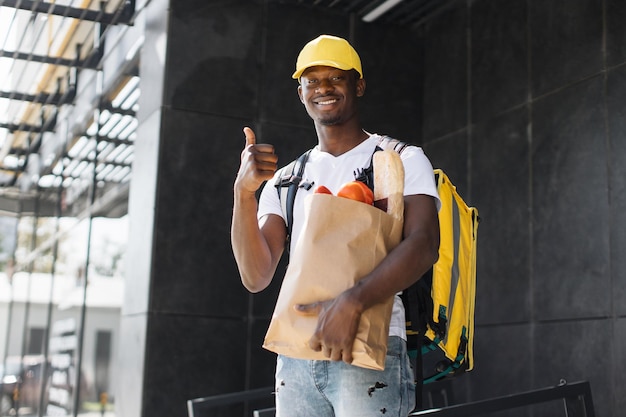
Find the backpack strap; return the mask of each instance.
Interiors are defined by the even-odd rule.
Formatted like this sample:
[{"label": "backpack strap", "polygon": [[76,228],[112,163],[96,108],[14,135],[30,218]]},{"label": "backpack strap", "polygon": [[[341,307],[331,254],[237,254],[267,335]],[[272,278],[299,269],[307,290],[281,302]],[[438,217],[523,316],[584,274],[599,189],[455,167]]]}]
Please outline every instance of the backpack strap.
[{"label": "backpack strap", "polygon": [[406,142],[401,141],[397,139],[392,138],[388,136],[382,136],[379,141],[378,145],[381,149],[385,150],[387,149],[391,149],[395,150],[400,155],[410,144]]},{"label": "backpack strap", "polygon": [[[378,151],[390,149],[395,151],[400,155],[409,144],[405,142],[386,136],[381,136],[378,141],[375,148],[374,153]],[[373,169],[373,153],[367,168],[358,169],[354,172],[355,180],[365,183],[370,189],[374,190]]]},{"label": "backpack strap", "polygon": [[286,245],[288,251],[293,222],[293,208],[297,190],[301,188],[309,189],[313,186],[313,182],[303,181],[303,177],[305,165],[312,150],[311,148],[298,158],[283,168],[275,185],[281,204],[282,211],[284,215],[287,229]]}]

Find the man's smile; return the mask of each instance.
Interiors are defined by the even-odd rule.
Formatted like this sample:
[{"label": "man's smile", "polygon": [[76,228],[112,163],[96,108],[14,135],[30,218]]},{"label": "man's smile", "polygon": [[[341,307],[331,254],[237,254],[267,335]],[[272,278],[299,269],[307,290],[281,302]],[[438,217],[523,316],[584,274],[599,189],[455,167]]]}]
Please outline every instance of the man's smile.
[{"label": "man's smile", "polygon": [[337,103],[339,100],[336,98],[329,98],[327,99],[319,100],[315,100],[314,103],[318,105],[329,105]]}]

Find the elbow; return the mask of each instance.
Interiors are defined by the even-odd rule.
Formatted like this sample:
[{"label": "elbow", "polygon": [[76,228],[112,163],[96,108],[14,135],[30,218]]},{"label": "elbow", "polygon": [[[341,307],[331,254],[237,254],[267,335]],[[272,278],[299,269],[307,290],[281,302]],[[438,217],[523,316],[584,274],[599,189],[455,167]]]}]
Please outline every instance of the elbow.
[{"label": "elbow", "polygon": [[255,294],[260,292],[265,288],[261,288],[261,287],[256,285],[252,285],[244,283],[244,286],[250,293]]},{"label": "elbow", "polygon": [[260,292],[264,290],[269,284],[271,280],[263,279],[255,279],[247,278],[242,275],[241,280],[244,287],[251,293],[255,294]]}]

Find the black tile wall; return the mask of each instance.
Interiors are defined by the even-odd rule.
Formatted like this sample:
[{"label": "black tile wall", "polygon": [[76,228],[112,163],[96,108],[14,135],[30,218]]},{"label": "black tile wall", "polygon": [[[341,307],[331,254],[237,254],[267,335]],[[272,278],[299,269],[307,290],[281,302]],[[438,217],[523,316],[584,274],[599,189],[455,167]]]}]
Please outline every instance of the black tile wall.
[{"label": "black tile wall", "polygon": [[478,239],[476,321],[482,324],[520,323],[530,319],[529,288],[530,259],[529,172],[528,112],[525,107],[501,115],[476,126],[472,132],[471,148],[472,202],[479,210],[480,221]]},{"label": "black tile wall", "polygon": [[614,66],[622,64],[626,61],[626,25],[623,24],[626,20],[626,3],[622,0],[606,0],[606,15],[607,23],[606,32],[607,42],[606,40],[607,57],[606,61],[608,66]]},{"label": "black tile wall", "polygon": [[[147,346],[151,347],[145,358],[145,373],[146,387],[144,392],[143,415],[150,416],[186,416],[186,401],[189,399],[245,390],[245,378],[244,380],[248,342],[246,324],[243,320],[228,320],[212,318],[164,314],[154,314],[148,327]],[[211,416],[233,417],[236,407],[212,412]]]},{"label": "black tile wall", "polygon": [[[527,324],[492,326],[476,329],[474,343],[474,357],[475,369],[468,374],[458,378],[458,382],[466,381],[467,396],[470,397],[464,401],[475,401],[527,391],[533,388],[532,383],[532,372],[529,366],[531,359],[532,337],[532,327]],[[510,410],[503,415],[512,416],[524,416],[526,411],[518,412]],[[455,392],[455,396],[463,395],[463,392]]]},{"label": "black tile wall", "polygon": [[471,118],[474,123],[479,122],[496,114],[526,102],[528,95],[527,0],[517,0],[502,2],[487,0],[480,0],[472,3],[471,14],[471,50]]},{"label": "black tile wall", "polygon": [[177,108],[223,115],[243,116],[249,118],[256,116],[262,50],[260,26],[263,8],[257,3],[233,2],[229,5],[222,4],[198,6],[187,2],[172,2],[173,6],[170,18],[167,42],[168,64],[165,97],[165,104]]},{"label": "black tile wall", "polygon": [[436,141],[428,142],[423,145],[423,149],[435,169],[442,169],[457,188],[457,190],[467,203],[471,205],[469,190],[469,183],[467,162],[469,157],[468,152],[468,134],[465,130],[451,134]]},{"label": "black tile wall", "polygon": [[[611,389],[611,371],[614,367],[611,360],[611,356],[605,344],[597,341],[611,339],[612,328],[610,320],[604,319],[540,324],[536,326],[533,338],[534,361],[532,369],[535,376],[535,384],[537,388],[548,387],[556,385],[562,380],[573,382],[586,380],[590,382],[596,415],[600,416],[621,415],[617,413],[611,413],[611,397],[617,390]],[[563,408],[562,402],[555,402],[545,406],[537,407],[532,417],[551,417],[557,415],[561,415]]]},{"label": "black tile wall", "polygon": [[248,371],[250,376],[250,387],[257,387],[274,386],[274,376],[276,359],[276,355],[272,352],[265,350],[262,346],[270,321],[269,317],[268,319],[256,319],[251,323],[250,352],[251,357],[249,362],[251,367]]},{"label": "black tile wall", "polygon": [[463,128],[468,122],[467,95],[468,78],[467,73],[467,19],[468,10],[464,7],[459,7],[442,14],[424,30],[423,55],[423,97],[422,101],[423,123],[422,130],[424,143],[443,135]]},{"label": "black tile wall", "polygon": [[[612,358],[612,362],[615,367],[615,372],[613,372],[613,376],[614,380],[611,382],[613,387],[622,387],[626,386],[626,362],[623,357],[626,357],[626,318],[622,317],[616,320],[615,320],[613,337],[614,343],[614,348]],[[613,393],[612,404],[614,410],[622,410],[626,409],[626,396],[620,394],[624,391],[613,390],[612,395]]]},{"label": "black tile wall", "polygon": [[244,121],[230,118],[225,119],[202,114],[165,109],[163,113],[158,194],[153,267],[152,308],[159,311],[231,317],[245,316],[247,309],[247,293],[241,284],[230,246],[230,228],[232,201],[232,187],[239,165],[239,156],[245,143],[242,128]]},{"label": "black tile wall", "polygon": [[533,275],[534,313],[541,319],[604,317],[610,314],[609,239],[609,213],[607,189],[607,156],[603,99],[603,78],[597,77],[583,83],[575,85],[534,103],[532,115],[532,198],[533,220]]},{"label": "black tile wall", "polygon": [[607,89],[607,100],[609,139],[609,164],[610,168],[609,187],[609,197],[611,205],[610,219],[611,267],[613,304],[616,314],[622,317],[626,316],[626,255],[626,200],[626,155],[626,106],[624,106],[624,97],[626,97],[626,66],[622,66],[614,70],[608,72]]},{"label": "black tile wall", "polygon": [[364,128],[369,132],[384,134],[415,144],[421,143],[421,102],[422,91],[421,74],[422,48],[417,36],[408,30],[394,29],[382,27],[375,30],[368,24],[358,26],[357,36],[364,73],[367,84],[365,95],[361,100],[361,112]]},{"label": "black tile wall", "polygon": [[[626,156],[626,115],[624,108],[626,82],[625,3],[619,0],[491,1],[457,2],[456,9],[440,15],[422,30],[424,93],[422,117],[425,148],[434,165],[467,178],[467,185],[457,179],[461,194],[480,209],[481,219],[478,236],[475,371],[455,381],[455,398],[477,399],[556,384],[561,377],[571,380],[590,379],[595,390],[597,415],[620,415],[623,408],[624,369],[611,363],[626,355],[623,318],[626,310],[626,227],[625,206],[626,176],[622,162]],[[502,337],[499,327],[512,332],[518,325],[535,331],[507,336],[522,345],[530,336],[531,346],[503,346],[488,356],[481,348]],[[514,361],[520,368],[512,375],[525,377],[522,383],[499,384]],[[521,414],[532,417],[562,413],[550,404],[547,409],[536,407]],[[589,337],[606,341],[604,349],[589,341]],[[471,111],[471,123],[460,116],[466,109]],[[462,17],[469,7],[469,31]],[[469,75],[470,89],[461,80],[465,72]],[[517,360],[506,356],[518,353]],[[469,56],[468,67],[462,59]]]},{"label": "black tile wall", "polygon": [[532,82],[532,96],[536,97],[566,85],[597,73],[603,69],[602,43],[603,39],[603,15],[602,2],[595,0],[554,0],[550,1],[538,0],[530,0],[530,13],[529,26],[530,34]]}]

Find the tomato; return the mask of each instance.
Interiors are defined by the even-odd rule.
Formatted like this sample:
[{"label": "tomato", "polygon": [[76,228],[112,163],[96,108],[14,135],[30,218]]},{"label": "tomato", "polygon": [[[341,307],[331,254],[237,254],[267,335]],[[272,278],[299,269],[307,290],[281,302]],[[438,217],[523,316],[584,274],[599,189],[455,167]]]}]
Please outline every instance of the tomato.
[{"label": "tomato", "polygon": [[358,201],[363,202],[369,205],[373,205],[374,196],[372,190],[364,183],[360,181],[352,181],[343,185],[339,191],[337,192],[337,196],[347,198]]},{"label": "tomato", "polygon": [[332,196],[332,193],[326,186],[322,185],[320,185],[315,189],[314,193],[325,194],[331,194]]}]

